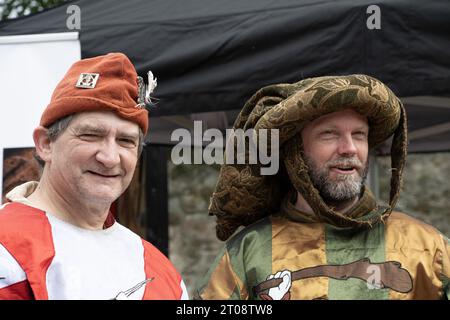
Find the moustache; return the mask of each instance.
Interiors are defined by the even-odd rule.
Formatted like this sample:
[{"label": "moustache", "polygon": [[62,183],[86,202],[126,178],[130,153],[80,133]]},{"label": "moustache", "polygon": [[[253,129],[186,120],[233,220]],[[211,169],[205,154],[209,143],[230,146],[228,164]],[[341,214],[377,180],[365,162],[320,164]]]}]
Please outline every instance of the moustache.
[{"label": "moustache", "polygon": [[346,169],[355,169],[359,171],[363,169],[363,165],[361,161],[357,158],[337,158],[337,159],[330,161],[326,163],[326,167],[329,169],[333,168]]}]

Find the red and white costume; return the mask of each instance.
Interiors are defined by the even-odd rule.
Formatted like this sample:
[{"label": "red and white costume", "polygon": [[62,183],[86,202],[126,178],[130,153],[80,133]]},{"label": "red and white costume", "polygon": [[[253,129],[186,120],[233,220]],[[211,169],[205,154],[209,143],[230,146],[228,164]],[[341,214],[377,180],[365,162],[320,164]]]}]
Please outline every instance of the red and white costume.
[{"label": "red and white costume", "polygon": [[188,299],[187,290],[181,277],[167,258],[151,244],[117,222],[113,220],[102,230],[88,230],[80,228],[59,219],[52,215],[31,206],[25,197],[31,193],[38,183],[31,182],[15,188],[7,197],[10,201],[0,208],[0,299],[122,299]]}]

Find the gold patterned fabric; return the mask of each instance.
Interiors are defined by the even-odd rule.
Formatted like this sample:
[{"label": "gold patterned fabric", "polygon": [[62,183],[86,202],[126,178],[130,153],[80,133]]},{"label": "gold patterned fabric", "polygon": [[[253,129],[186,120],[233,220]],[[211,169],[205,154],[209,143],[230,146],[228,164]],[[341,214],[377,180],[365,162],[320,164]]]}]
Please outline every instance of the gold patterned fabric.
[{"label": "gold patterned fabric", "polygon": [[385,240],[386,260],[391,261],[403,261],[402,265],[409,271],[413,280],[413,290],[404,295],[394,291],[390,291],[389,299],[415,299],[419,300],[428,299],[435,299],[443,296],[449,299],[449,295],[450,286],[448,280],[450,276],[450,271],[449,267],[450,259],[450,251],[446,243],[446,238],[433,227],[402,213],[394,211],[389,219],[389,223],[386,225]]},{"label": "gold patterned fabric", "polygon": [[[367,229],[339,228],[323,223],[299,221],[295,218],[303,215],[293,206],[288,212],[282,212],[260,220],[238,232],[228,239],[207,274],[198,284],[194,299],[229,299],[233,300],[276,299],[306,300],[319,299],[342,300],[383,300],[450,299],[450,241],[434,228],[401,212],[394,211],[386,222]],[[269,290],[283,287],[277,280],[269,276],[286,271],[290,272],[290,286],[283,296],[270,293]]]},{"label": "gold patterned fabric", "polygon": [[[278,211],[283,198],[289,190],[294,189],[301,193],[313,210],[315,216],[314,220],[340,227],[370,227],[388,217],[398,199],[402,173],[405,162],[407,145],[406,114],[402,103],[388,87],[378,80],[370,76],[356,75],[310,78],[291,84],[276,84],[262,88],[247,101],[234,124],[233,129],[255,129],[257,134],[259,129],[278,129],[281,160],[283,164],[276,175],[268,176],[260,175],[260,164],[226,164],[222,165],[217,186],[211,198],[209,213],[217,217],[216,233],[219,239],[226,240],[241,225],[246,226]],[[378,214],[370,215],[361,218],[351,215],[345,215],[327,206],[320,196],[318,191],[312,184],[302,154],[302,144],[300,132],[306,123],[326,114],[347,109],[348,107],[367,117],[369,126],[369,146],[373,148],[394,135],[391,148],[392,170],[390,199],[388,208]]]}]

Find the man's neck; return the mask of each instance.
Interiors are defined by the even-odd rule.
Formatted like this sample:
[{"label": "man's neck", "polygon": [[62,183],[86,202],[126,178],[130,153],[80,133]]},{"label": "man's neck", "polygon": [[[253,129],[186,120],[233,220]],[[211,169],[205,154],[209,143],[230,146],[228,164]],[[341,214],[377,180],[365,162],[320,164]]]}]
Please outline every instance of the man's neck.
[{"label": "man's neck", "polygon": [[[350,209],[358,202],[359,198],[355,197],[357,198],[351,199],[353,200],[338,202],[330,203],[326,203],[328,206],[333,207],[335,211],[342,212],[340,213],[344,214]],[[297,192],[297,199],[294,207],[300,211],[307,213],[314,213],[312,209],[308,203],[301,194]]]},{"label": "man's neck", "polygon": [[36,207],[47,212],[60,219],[83,229],[98,230],[102,229],[109,213],[110,205],[101,203],[89,204],[83,203],[77,199],[71,199],[71,198],[59,193],[56,188],[43,177],[34,192],[26,198]]}]

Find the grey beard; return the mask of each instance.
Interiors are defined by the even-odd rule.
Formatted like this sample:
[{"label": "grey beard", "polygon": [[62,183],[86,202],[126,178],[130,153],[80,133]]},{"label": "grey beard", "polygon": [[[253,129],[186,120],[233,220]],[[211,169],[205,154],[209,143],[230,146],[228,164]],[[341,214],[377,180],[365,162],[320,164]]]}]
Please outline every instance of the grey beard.
[{"label": "grey beard", "polygon": [[[318,190],[320,195],[326,204],[335,206],[337,204],[349,201],[359,197],[361,193],[366,180],[369,166],[369,162],[367,161],[366,166],[362,169],[357,170],[358,175],[339,175],[334,181],[329,179],[330,163],[326,163],[323,167],[317,167],[314,161],[306,156],[305,157],[305,162],[309,168],[309,174],[314,187]],[[345,157],[342,157],[332,162],[349,162],[361,165],[361,163],[358,159]]]}]

